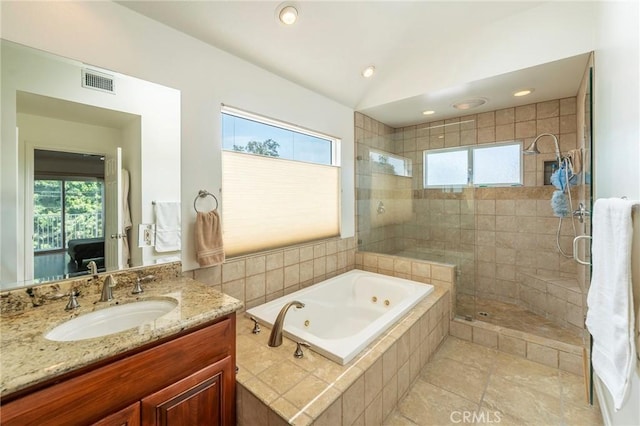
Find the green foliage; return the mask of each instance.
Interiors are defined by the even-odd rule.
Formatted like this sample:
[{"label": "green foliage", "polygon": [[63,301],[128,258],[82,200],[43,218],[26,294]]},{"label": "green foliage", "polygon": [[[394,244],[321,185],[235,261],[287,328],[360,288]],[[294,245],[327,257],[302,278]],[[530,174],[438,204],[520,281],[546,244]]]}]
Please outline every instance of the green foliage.
[{"label": "green foliage", "polygon": [[272,139],[268,139],[262,142],[252,141],[248,142],[246,146],[233,145],[233,150],[239,152],[245,152],[260,155],[274,157],[279,157],[278,149],[280,144]]},{"label": "green foliage", "polygon": [[395,170],[395,166],[389,162],[389,158],[383,155],[379,155],[377,159],[372,161],[373,171],[376,172],[390,174],[396,174]]},{"label": "green foliage", "polygon": [[91,238],[103,236],[103,181],[98,181],[35,180],[34,185],[34,250],[45,250],[63,248],[62,234],[63,206],[63,193],[62,189],[64,184],[64,195],[65,241],[77,238]]}]

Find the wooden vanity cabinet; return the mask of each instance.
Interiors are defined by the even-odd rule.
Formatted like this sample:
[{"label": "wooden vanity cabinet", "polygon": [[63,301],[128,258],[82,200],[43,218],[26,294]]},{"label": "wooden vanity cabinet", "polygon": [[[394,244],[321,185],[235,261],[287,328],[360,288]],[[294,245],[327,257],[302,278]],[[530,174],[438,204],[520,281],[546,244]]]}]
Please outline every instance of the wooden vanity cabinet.
[{"label": "wooden vanity cabinet", "polygon": [[121,358],[102,361],[96,369],[84,370],[80,373],[6,403],[0,407],[0,423],[7,426],[33,424],[42,425],[88,425],[111,426],[165,425],[170,426],[213,425],[235,425],[235,313],[203,327]]}]

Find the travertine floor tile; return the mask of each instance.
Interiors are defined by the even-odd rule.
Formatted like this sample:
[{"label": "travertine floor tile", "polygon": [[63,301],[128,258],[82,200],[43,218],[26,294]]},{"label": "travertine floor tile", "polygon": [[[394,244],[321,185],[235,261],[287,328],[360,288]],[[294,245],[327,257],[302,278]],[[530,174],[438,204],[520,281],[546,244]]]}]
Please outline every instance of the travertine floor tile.
[{"label": "travertine floor tile", "polygon": [[416,426],[416,424],[402,415],[399,411],[394,411],[384,423],[385,426]]},{"label": "travertine floor tile", "polygon": [[448,358],[484,371],[490,371],[494,365],[499,351],[450,336],[447,339],[433,356],[433,360],[444,358]]},{"label": "travertine floor tile", "polygon": [[455,413],[471,412],[478,409],[478,405],[475,403],[431,384],[419,378],[414,384],[411,390],[405,398],[399,403],[398,410],[402,414],[418,425],[423,426],[442,425],[455,424]]},{"label": "travertine floor tile", "polygon": [[523,386],[527,386],[537,391],[545,393],[556,398],[560,398],[561,390],[559,374],[559,370],[549,367],[518,357],[506,354],[500,354],[497,359],[493,377],[500,377]]},{"label": "travertine floor tile", "polygon": [[554,397],[528,386],[524,386],[497,376],[492,375],[482,401],[482,406],[490,410],[496,410],[521,420],[523,424],[548,425],[560,425],[562,416],[561,412],[560,399],[557,395]]},{"label": "travertine floor tile", "polygon": [[[586,404],[582,377],[547,367],[528,360],[509,355],[449,336],[430,362],[423,369],[420,376],[384,424],[400,426],[466,424],[514,426],[530,425],[559,426],[569,425],[584,426],[601,426],[603,423],[599,408]],[[485,385],[477,398],[482,377]]]},{"label": "travertine floor tile", "polygon": [[422,379],[429,383],[456,394],[465,398],[473,402],[479,403],[481,399],[487,384],[489,376],[489,371],[485,370],[481,370],[473,366],[466,364],[447,358],[439,358],[427,364],[422,370],[421,375]]}]

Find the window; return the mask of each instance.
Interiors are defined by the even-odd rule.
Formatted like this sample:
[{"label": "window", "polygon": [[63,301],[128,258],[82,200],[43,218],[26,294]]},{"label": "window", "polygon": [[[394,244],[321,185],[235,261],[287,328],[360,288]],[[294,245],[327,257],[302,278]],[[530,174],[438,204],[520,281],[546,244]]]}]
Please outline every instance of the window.
[{"label": "window", "polygon": [[328,136],[224,106],[222,110],[223,164],[222,184],[223,188],[222,219],[226,253],[230,257],[339,235],[340,193],[339,140]]},{"label": "window", "polygon": [[408,177],[412,177],[411,168],[411,161],[407,158],[398,156],[382,151],[370,150],[370,158],[373,172],[388,174],[399,176]]},{"label": "window", "polygon": [[461,186],[472,184],[478,186],[503,186],[522,185],[522,158],[520,141],[496,144],[459,147],[447,149],[431,150],[424,151],[424,187]]}]

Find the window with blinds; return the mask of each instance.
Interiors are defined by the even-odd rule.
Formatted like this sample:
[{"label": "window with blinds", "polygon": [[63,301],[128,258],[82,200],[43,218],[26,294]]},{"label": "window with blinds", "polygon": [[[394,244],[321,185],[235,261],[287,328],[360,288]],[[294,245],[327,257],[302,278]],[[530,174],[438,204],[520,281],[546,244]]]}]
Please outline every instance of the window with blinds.
[{"label": "window with blinds", "polygon": [[334,138],[288,124],[227,107],[222,108],[223,151],[222,156],[223,175],[222,180],[222,217],[225,249],[227,256],[231,257],[340,235],[340,191],[339,140]]}]

